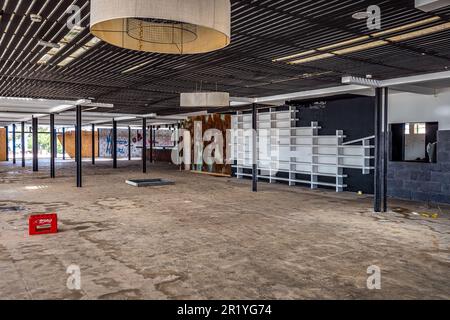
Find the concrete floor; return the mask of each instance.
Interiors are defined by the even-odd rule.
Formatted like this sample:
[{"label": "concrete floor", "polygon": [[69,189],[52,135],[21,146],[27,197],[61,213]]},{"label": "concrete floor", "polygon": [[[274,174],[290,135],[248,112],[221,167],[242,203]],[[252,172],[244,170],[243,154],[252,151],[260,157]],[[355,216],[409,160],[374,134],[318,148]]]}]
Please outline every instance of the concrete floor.
[{"label": "concrete floor", "polygon": [[[112,170],[110,162],[101,162],[94,169],[88,162],[84,166],[84,189],[75,188],[74,163],[58,163],[57,180],[49,180],[46,166],[38,174],[3,162],[0,167],[0,299],[356,299],[450,299],[450,216],[448,207],[432,208],[413,202],[391,201],[389,205],[397,211],[381,215],[372,214],[371,197],[352,194],[261,183],[259,193],[250,193],[250,182],[229,178],[219,178],[178,171],[172,167],[161,165],[151,166],[146,177],[174,179],[177,185],[153,188],[135,188],[123,183],[127,178],[142,178],[138,163],[119,162],[120,169]],[[29,237],[27,231],[29,214],[58,212],[60,234]],[[81,291],[71,291],[66,286],[66,268],[73,263],[81,268]],[[367,268],[373,264],[381,268],[381,290],[367,290]],[[434,220],[412,212],[439,213]]]}]

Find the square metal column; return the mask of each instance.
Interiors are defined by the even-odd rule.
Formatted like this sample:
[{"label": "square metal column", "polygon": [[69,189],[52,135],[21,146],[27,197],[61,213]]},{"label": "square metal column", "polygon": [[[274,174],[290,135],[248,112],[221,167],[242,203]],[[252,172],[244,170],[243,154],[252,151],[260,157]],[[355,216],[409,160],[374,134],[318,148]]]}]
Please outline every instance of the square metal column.
[{"label": "square metal column", "polygon": [[131,159],[131,147],[132,143],[131,136],[131,128],[132,127],[128,126],[128,158],[129,162]]},{"label": "square metal column", "polygon": [[92,129],[91,127],[92,135],[92,141],[91,139],[92,147],[91,151],[92,153],[92,164],[95,165],[96,156],[95,147],[95,124],[92,124]]},{"label": "square metal column", "polygon": [[146,173],[147,171],[147,129],[147,123],[146,118],[143,118],[142,128],[143,132],[143,138],[142,157],[142,165],[143,173]]},{"label": "square metal column", "polygon": [[153,138],[154,140],[153,126],[150,126],[150,142],[151,140],[150,147],[150,163],[153,163]]},{"label": "square metal column", "polygon": [[65,128],[62,128],[62,155],[63,153],[62,157],[64,161],[65,159],[65,155],[66,151],[65,144]]},{"label": "square metal column", "polygon": [[80,188],[82,187],[82,113],[81,106],[77,105],[79,106],[76,106],[76,151],[77,171],[76,169],[77,175],[77,187]]},{"label": "square metal column", "polygon": [[16,164],[16,124],[13,124],[12,127],[12,146],[13,160],[13,164]]},{"label": "square metal column", "polygon": [[117,165],[117,121],[113,120],[112,139],[112,151],[113,163],[113,167],[115,170],[118,166]]},{"label": "square metal column", "polygon": [[38,140],[38,119],[33,117],[32,122],[32,139],[33,167],[33,172],[35,172],[39,171],[38,156],[38,147],[39,149]]},{"label": "square metal column", "polygon": [[375,163],[374,186],[374,212],[379,213],[382,211],[382,170],[383,172],[382,163],[383,156],[382,131],[382,122],[383,100],[383,88],[376,88],[375,105]]},{"label": "square metal column", "polygon": [[[78,151],[78,145],[76,141],[75,142],[75,162],[78,162],[78,155],[77,157]],[[77,125],[74,126],[75,130],[75,141],[77,138]]]},{"label": "square metal column", "polygon": [[50,175],[51,179],[56,177],[55,170],[55,156],[56,151],[55,144],[55,118],[54,114],[50,114],[50,146],[51,150],[50,163]]},{"label": "square metal column", "polygon": [[258,158],[257,151],[258,153],[257,142],[257,109],[256,104],[252,104],[252,127],[253,131],[252,136],[252,161],[253,165],[252,176],[252,191],[257,193],[258,189]]},{"label": "square metal column", "polygon": [[383,122],[384,136],[383,143],[383,167],[382,178],[383,176],[382,183],[382,212],[388,212],[387,187],[387,174],[388,170],[389,150],[390,131],[388,126],[389,120],[389,88],[384,88],[384,102],[383,115],[384,113]]},{"label": "square metal column", "polygon": [[26,166],[25,155],[25,122],[21,122],[21,151],[22,163],[22,167],[24,167]]}]

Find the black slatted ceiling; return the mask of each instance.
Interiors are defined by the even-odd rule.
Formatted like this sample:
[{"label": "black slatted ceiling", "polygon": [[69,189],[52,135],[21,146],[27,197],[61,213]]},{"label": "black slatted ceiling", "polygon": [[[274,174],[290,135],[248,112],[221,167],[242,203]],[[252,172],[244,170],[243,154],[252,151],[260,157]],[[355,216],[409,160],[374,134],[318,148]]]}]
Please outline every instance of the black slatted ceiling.
[{"label": "black slatted ceiling", "polygon": [[[64,99],[96,98],[100,102],[114,103],[116,107],[112,112],[166,114],[182,112],[179,106],[179,93],[201,89],[229,91],[232,96],[250,97],[272,95],[325,87],[339,84],[342,75],[362,76],[369,74],[381,79],[443,70],[450,62],[449,30],[361,51],[296,65],[272,61],[273,59],[314,49],[374,33],[366,28],[365,21],[356,21],[351,17],[353,13],[365,10],[369,5],[376,4],[382,8],[382,25],[385,30],[437,16],[441,19],[427,25],[408,30],[408,32],[450,21],[450,9],[443,9],[430,14],[414,9],[414,0],[307,0],[232,0],[232,44],[225,49],[207,54],[185,56],[135,52],[101,43],[67,66],[62,68],[56,65],[92,38],[87,28],[45,65],[40,65],[36,63],[49,49],[36,45],[40,39],[57,43],[68,31],[65,22],[68,18],[67,9],[72,3],[82,8],[83,27],[89,25],[89,0],[0,0],[0,9],[5,10],[0,22],[0,96]],[[46,19],[41,23],[33,23],[29,18],[30,13],[38,13]],[[122,71],[143,63],[148,63],[135,72],[124,74]],[[369,43],[374,39],[370,39],[357,44]],[[381,39],[385,39],[397,34],[390,34]]]}]

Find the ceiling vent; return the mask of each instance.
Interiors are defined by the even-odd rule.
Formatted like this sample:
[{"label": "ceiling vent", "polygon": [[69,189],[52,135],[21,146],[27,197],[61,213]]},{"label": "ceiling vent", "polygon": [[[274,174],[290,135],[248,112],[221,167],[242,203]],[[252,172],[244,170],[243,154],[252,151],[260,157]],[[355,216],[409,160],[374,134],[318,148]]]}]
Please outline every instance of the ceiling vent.
[{"label": "ceiling vent", "polygon": [[41,23],[43,19],[42,16],[41,16],[37,14],[30,14],[30,17],[31,21],[38,23]]},{"label": "ceiling vent", "polygon": [[38,45],[51,48],[58,49],[60,48],[60,45],[59,44],[46,41],[42,40],[39,40]]},{"label": "ceiling vent", "polygon": [[450,6],[450,0],[415,0],[415,6],[416,8],[425,12],[429,12],[437,10],[445,7]]}]

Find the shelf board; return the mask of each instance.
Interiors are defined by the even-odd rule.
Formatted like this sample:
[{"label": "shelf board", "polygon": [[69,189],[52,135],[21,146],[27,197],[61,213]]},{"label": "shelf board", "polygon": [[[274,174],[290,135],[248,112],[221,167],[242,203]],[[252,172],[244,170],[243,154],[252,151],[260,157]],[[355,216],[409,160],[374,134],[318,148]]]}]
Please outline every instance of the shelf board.
[{"label": "shelf board", "polygon": [[[309,180],[305,180],[293,179],[270,176],[257,175],[258,179],[272,180],[279,181],[291,182],[305,184],[313,185],[317,185],[333,187],[346,188],[347,186],[348,185],[342,184],[338,184],[322,182],[314,182]],[[245,176],[250,177],[254,176],[252,174],[240,173],[236,173],[236,176]]]}]

